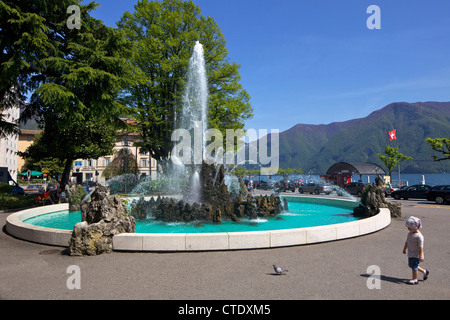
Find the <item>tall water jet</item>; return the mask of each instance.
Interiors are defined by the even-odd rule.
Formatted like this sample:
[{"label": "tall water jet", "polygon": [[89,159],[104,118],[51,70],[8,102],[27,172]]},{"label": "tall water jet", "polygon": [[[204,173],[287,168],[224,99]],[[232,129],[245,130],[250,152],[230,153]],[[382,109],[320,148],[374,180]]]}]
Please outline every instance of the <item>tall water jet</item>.
[{"label": "tall water jet", "polygon": [[[197,41],[194,47],[193,52],[188,65],[187,82],[183,97],[182,112],[179,121],[176,121],[176,129],[185,129],[189,131],[194,140],[193,147],[190,155],[183,155],[183,159],[189,159],[187,164],[192,164],[190,173],[194,178],[199,176],[201,168],[201,164],[204,159],[205,145],[205,135],[208,125],[208,88],[206,70],[203,47],[201,43]],[[200,183],[191,184],[191,194],[201,195],[201,188]],[[189,202],[199,201],[198,198]]]},{"label": "tall water jet", "polygon": [[132,203],[132,215],[139,219],[145,218],[150,214],[156,221],[174,222],[208,221],[219,223],[223,220],[239,221],[240,218],[245,218],[255,219],[259,217],[265,218],[279,214],[282,209],[282,203],[279,197],[271,196],[264,196],[255,197],[248,195],[243,180],[226,173],[224,165],[216,166],[222,156],[222,151],[213,156],[206,154],[206,146],[208,123],[208,89],[203,47],[200,43],[196,42],[188,67],[186,88],[184,93],[181,114],[176,120],[172,140],[183,139],[174,148],[171,155],[172,167],[169,180],[178,182],[188,179],[187,188],[179,189],[182,200],[177,200],[172,197],[146,200],[142,197]]},{"label": "tall water jet", "polygon": [[193,156],[196,156],[195,152],[201,151],[201,159],[195,159],[194,163],[200,163],[203,159],[203,153],[205,149],[205,141],[204,137],[208,124],[208,109],[207,105],[208,101],[208,88],[206,71],[203,47],[201,43],[197,41],[194,48],[193,53],[190,59],[188,67],[187,82],[183,98],[182,112],[180,121],[178,121],[176,129],[185,129],[197,134],[194,138],[201,139],[201,150],[193,150]]}]

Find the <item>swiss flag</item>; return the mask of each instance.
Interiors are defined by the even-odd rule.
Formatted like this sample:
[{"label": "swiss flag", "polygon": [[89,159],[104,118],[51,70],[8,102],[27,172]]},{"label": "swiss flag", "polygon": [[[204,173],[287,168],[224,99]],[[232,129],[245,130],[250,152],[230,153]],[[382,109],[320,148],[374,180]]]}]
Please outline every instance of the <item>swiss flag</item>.
[{"label": "swiss flag", "polygon": [[389,133],[390,141],[397,140],[396,135],[396,130],[391,130],[393,131],[389,131]]}]

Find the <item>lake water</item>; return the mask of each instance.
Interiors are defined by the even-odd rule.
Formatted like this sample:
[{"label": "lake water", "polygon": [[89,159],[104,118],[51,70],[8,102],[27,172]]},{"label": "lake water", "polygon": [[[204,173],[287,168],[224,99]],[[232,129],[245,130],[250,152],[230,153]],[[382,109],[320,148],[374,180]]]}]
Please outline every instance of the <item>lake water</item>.
[{"label": "lake water", "polygon": [[[400,179],[403,181],[408,181],[408,185],[421,184],[422,179],[422,175],[424,178],[425,184],[433,186],[437,185],[450,184],[450,173],[448,174],[400,174]],[[370,178],[370,183],[374,182],[376,177],[375,175],[363,175],[361,181],[367,183]],[[393,182],[398,181],[399,179],[398,173],[393,173],[392,178]],[[353,177],[359,180],[359,176],[355,176]]]},{"label": "lake water", "polygon": [[[433,186],[446,184],[450,185],[450,173],[446,173],[442,174],[423,174],[425,180],[425,184]],[[403,181],[408,181],[408,185],[420,184],[422,180],[422,174],[403,174],[401,173],[399,178]],[[320,182],[320,175],[300,174],[302,175],[291,175],[289,178],[292,180],[302,180],[306,183],[311,181],[316,182]],[[365,183],[372,183],[375,181],[376,175],[362,175],[361,181]],[[282,176],[272,176],[271,180],[265,176],[261,176],[261,180],[274,182],[282,179]],[[393,182],[398,181],[398,173],[393,173],[392,178]],[[352,181],[360,181],[360,176],[355,174]],[[258,180],[258,177],[253,177],[253,180]]]}]

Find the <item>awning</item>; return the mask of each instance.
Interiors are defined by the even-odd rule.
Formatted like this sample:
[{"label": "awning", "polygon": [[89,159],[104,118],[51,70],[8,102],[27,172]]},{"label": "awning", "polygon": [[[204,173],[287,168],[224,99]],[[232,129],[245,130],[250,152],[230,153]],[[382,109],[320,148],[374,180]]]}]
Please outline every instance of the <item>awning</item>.
[{"label": "awning", "polygon": [[352,174],[351,175],[355,174],[364,175],[375,175],[379,174],[382,175],[386,174],[385,170],[376,164],[370,163],[351,163],[339,162],[330,167],[327,172],[327,175]]},{"label": "awning", "polygon": [[[39,176],[43,175],[43,173],[38,171],[31,171],[31,176]],[[24,172],[17,175],[23,176],[27,176],[28,172]]]}]

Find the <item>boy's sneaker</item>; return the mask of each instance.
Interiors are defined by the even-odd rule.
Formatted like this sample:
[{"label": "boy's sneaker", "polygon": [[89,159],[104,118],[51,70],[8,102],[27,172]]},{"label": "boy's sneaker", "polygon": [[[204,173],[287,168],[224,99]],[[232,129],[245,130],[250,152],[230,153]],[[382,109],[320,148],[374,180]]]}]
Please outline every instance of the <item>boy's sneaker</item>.
[{"label": "boy's sneaker", "polygon": [[418,284],[418,280],[416,279],[412,280],[409,280],[407,283],[407,284],[412,285],[417,285]]},{"label": "boy's sneaker", "polygon": [[429,270],[425,270],[425,272],[423,278],[424,281],[427,280],[430,273],[430,271]]}]

